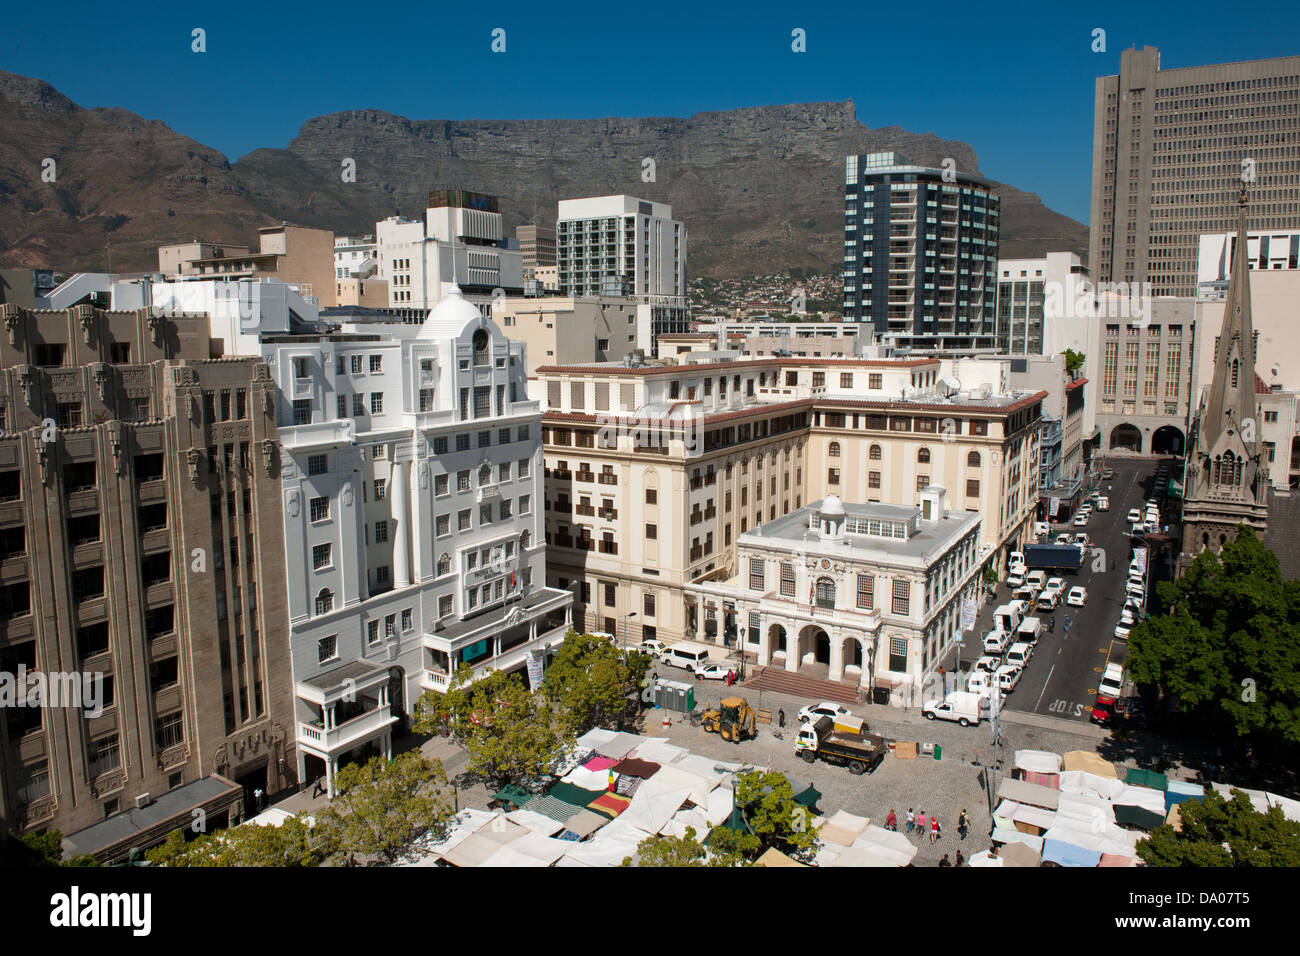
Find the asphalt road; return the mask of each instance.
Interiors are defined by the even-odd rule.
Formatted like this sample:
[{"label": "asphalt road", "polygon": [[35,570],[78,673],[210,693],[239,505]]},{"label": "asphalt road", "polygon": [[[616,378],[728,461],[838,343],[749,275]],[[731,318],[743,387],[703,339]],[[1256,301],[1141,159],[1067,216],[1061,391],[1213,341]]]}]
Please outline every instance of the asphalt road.
[{"label": "asphalt road", "polygon": [[[1085,529],[1053,525],[1053,536],[1060,530],[1086,530],[1095,547],[1077,573],[1063,575],[1067,588],[1082,584],[1089,594],[1084,608],[1062,605],[1050,614],[1036,612],[1044,622],[1055,617],[1055,630],[1042,636],[1019,685],[1003,705],[1010,710],[1088,722],[1098,680],[1107,662],[1125,663],[1128,645],[1112,636],[1122,608],[1132,547],[1126,515],[1131,508],[1144,509],[1150,482],[1158,463],[1151,460],[1119,460],[1109,464],[1114,470],[1110,484],[1110,510],[1094,513]],[[1011,589],[1001,584],[996,599],[981,609],[977,630],[965,640],[968,648],[980,641],[990,626],[993,607],[1010,599]],[[1068,634],[1063,624],[1067,616],[1072,621]],[[1109,570],[1112,559],[1116,570]]]}]

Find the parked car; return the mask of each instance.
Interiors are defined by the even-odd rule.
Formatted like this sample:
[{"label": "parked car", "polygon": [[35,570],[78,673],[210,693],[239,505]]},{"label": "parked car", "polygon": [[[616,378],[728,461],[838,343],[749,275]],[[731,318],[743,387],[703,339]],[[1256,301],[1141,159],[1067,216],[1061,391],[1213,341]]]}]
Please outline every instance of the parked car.
[{"label": "parked car", "polygon": [[1065,590],[1066,584],[1063,578],[1058,576],[1055,576],[1048,579],[1045,586],[1045,589],[1061,592]]},{"label": "parked car", "polygon": [[1001,655],[1006,649],[1010,642],[1011,634],[1001,630],[994,630],[987,633],[984,638],[983,647],[986,654],[990,654]]},{"label": "parked car", "polygon": [[1143,513],[1138,509],[1134,508],[1129,511],[1126,518],[1127,523],[1134,524],[1142,523]]},{"label": "parked car", "polygon": [[1078,533],[1074,535],[1072,543],[1086,551],[1092,544],[1090,537],[1085,533]]},{"label": "parked car", "polygon": [[1101,475],[1102,480],[1110,480],[1114,478],[1114,473],[1113,469],[1106,468],[1102,470]]},{"label": "parked car", "polygon": [[1076,527],[1086,527],[1089,520],[1088,514],[1081,512],[1075,516],[1071,524]]},{"label": "parked car", "polygon": [[1033,523],[1033,533],[1036,538],[1041,538],[1050,535],[1050,525],[1046,522],[1038,521]]},{"label": "parked car", "polygon": [[643,653],[650,655],[660,660],[667,649],[668,645],[658,640],[644,640],[639,644],[637,649]]},{"label": "parked car", "polygon": [[1013,566],[1017,565],[1024,566],[1026,562],[1024,551],[1014,551],[1009,554],[1008,561],[1009,566]]},{"label": "parked car", "polygon": [[1036,601],[1039,591],[1030,585],[1022,585],[1013,592],[1013,600],[1023,601],[1027,607],[1033,607]]},{"label": "parked car", "polygon": [[1126,597],[1124,607],[1133,609],[1135,613],[1139,613],[1143,610],[1144,602],[1136,596],[1128,595]]},{"label": "parked car", "polygon": [[1003,694],[1012,692],[1018,684],[1023,672],[1023,667],[1007,664],[1002,666],[996,671],[995,676],[999,687]]},{"label": "parked car", "polygon": [[1123,694],[1124,672],[1122,665],[1114,663],[1107,663],[1098,685],[1098,693],[1117,700]]},{"label": "parked car", "polygon": [[1120,624],[1129,627],[1137,623],[1137,612],[1131,608],[1126,607],[1121,610],[1120,620]]},{"label": "parked car", "polygon": [[1087,599],[1087,589],[1081,586],[1075,586],[1069,590],[1066,601],[1069,606],[1078,607],[1084,607]]},{"label": "parked car", "polygon": [[1126,585],[1126,595],[1132,596],[1138,598],[1145,604],[1146,592],[1144,585],[1138,582],[1130,580]]},{"label": "parked car", "polygon": [[1101,496],[1097,502],[1097,511],[1102,512],[1108,512],[1110,507],[1109,497],[1105,496]]},{"label": "parked car", "polygon": [[1009,570],[1005,583],[1009,586],[1014,589],[1022,587],[1024,583],[1024,567]]},{"label": "parked car", "polygon": [[831,702],[822,702],[818,704],[806,706],[797,713],[800,723],[814,721],[823,716],[830,717],[833,721],[853,716],[849,710],[841,705]]},{"label": "parked car", "polygon": [[1116,715],[1116,700],[1107,696],[1098,694],[1090,712],[1090,720],[1095,723],[1107,725],[1113,721]]},{"label": "parked car", "polygon": [[1061,533],[1057,535],[1055,543],[1060,546],[1068,546],[1074,543],[1070,534],[1068,533]]},{"label": "parked car", "polygon": [[1113,633],[1115,638],[1122,641],[1127,642],[1129,637],[1130,629],[1129,627],[1122,624],[1116,626]]},{"label": "parked car", "polygon": [[1025,582],[1025,586],[1034,588],[1037,591],[1041,591],[1045,585],[1046,581],[1046,572],[1040,569],[1035,569],[1028,574]]},{"label": "parked car", "polygon": [[994,673],[1001,664],[1000,659],[997,657],[987,655],[979,657],[974,666],[974,671],[983,671],[989,673]]},{"label": "parked car", "polygon": [[725,680],[728,674],[735,670],[735,666],[731,664],[725,663],[713,663],[696,668],[695,675],[699,678],[705,680]]},{"label": "parked car", "polygon": [[1037,610],[1044,612],[1051,612],[1055,610],[1059,603],[1060,599],[1060,593],[1055,591],[1045,590],[1039,595],[1036,605]]}]

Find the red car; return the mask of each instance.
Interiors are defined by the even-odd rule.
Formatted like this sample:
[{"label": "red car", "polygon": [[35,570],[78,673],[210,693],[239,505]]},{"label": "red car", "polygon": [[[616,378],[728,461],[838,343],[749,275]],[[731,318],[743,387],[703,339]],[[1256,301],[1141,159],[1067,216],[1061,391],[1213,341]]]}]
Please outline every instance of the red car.
[{"label": "red car", "polygon": [[1090,717],[1093,723],[1104,724],[1109,724],[1120,712],[1115,699],[1106,695],[1098,694],[1092,709]]}]

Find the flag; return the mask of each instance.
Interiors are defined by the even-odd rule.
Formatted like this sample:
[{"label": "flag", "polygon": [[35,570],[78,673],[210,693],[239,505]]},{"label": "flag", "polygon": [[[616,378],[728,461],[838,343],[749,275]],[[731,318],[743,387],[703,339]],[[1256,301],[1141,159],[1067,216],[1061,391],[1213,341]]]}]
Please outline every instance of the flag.
[{"label": "flag", "polygon": [[809,603],[811,609],[811,613],[815,615],[815,587],[814,583],[810,581]]}]

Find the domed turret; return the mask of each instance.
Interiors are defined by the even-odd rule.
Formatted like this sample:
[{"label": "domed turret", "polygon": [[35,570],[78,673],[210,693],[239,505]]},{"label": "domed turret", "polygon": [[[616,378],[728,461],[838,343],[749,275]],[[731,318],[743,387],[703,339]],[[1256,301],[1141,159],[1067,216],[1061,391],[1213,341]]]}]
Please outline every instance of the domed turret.
[{"label": "domed turret", "polygon": [[818,511],[818,523],[821,537],[825,540],[837,540],[842,539],[846,513],[842,500],[837,495],[829,495],[822,501]]},{"label": "domed turret", "polygon": [[453,286],[445,295],[443,299],[429,314],[424,322],[418,335],[419,339],[459,337],[470,323],[482,323],[484,317],[477,307],[465,300],[459,286]]}]

